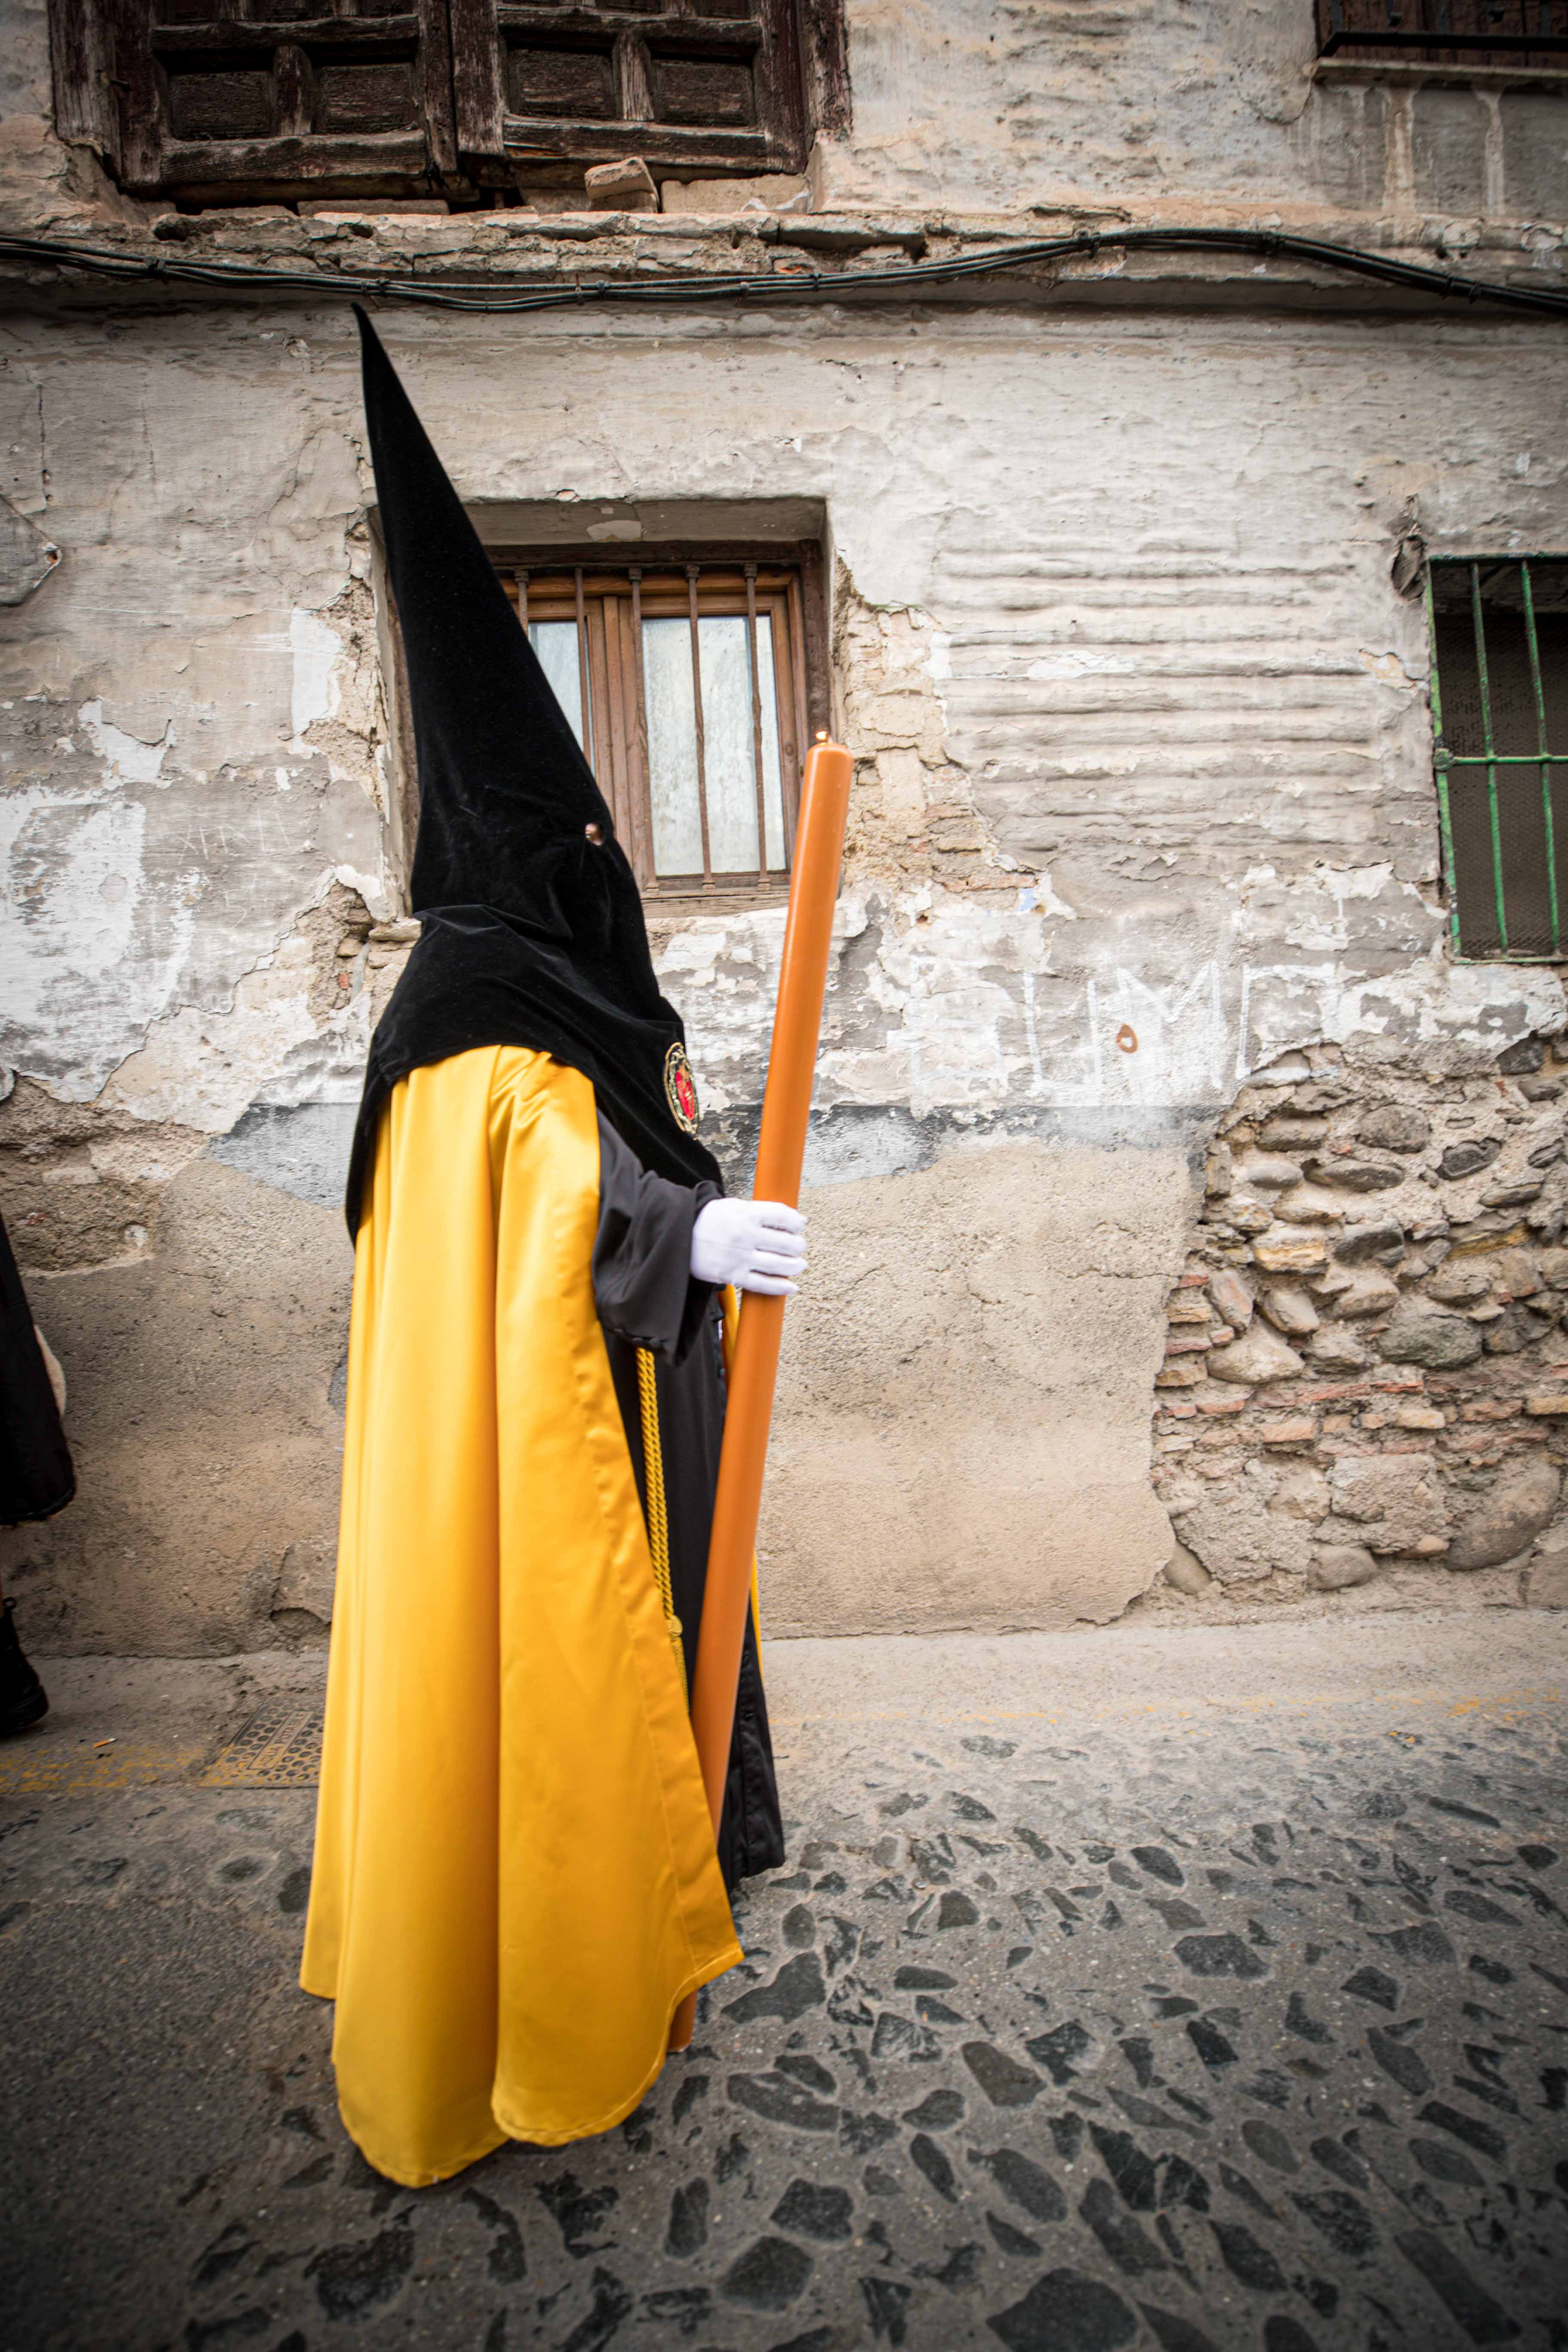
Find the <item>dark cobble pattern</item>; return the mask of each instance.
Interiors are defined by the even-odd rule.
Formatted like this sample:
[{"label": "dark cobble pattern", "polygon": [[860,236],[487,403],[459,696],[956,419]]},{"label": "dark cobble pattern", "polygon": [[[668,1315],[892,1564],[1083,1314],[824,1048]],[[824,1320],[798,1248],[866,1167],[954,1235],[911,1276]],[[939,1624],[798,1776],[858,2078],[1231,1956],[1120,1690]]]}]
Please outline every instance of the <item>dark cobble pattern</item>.
[{"label": "dark cobble pattern", "polygon": [[415,2194],[378,2179],[344,2137],[332,2106],[326,2012],[291,1989],[310,1820],[308,1791],[258,1791],[242,1806],[192,1789],[6,1805],[0,1949],[10,2040],[5,2126],[13,2210],[1,2258],[6,2346],[315,2352],[342,2345],[577,2352],[832,2352],[1005,2347],[1005,2352],[1463,2352],[1469,2347],[1568,2347],[1568,1751],[1551,1707],[1265,1717],[1083,1727],[827,1722],[784,1727],[780,1773],[794,1806],[788,1865],[740,1899],[746,1965],[705,1995],[694,2044],[618,2130],[566,2149],[506,2148],[453,2182]]}]

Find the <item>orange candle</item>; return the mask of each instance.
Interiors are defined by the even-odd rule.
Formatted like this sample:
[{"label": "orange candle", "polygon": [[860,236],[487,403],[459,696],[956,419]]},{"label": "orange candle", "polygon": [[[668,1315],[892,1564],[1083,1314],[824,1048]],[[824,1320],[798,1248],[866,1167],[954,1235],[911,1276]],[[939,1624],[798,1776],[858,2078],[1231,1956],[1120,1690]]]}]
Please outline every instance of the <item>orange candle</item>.
[{"label": "orange candle", "polygon": [[[691,1718],[716,1835],[721,1813],[784,1319],[785,1299],[750,1292],[743,1296],[731,1376],[693,1687]],[[822,1015],[853,764],[846,748],[822,740],[813,746],[806,762],[753,1189],[754,1198],[797,1205]],[[670,2048],[688,2046],[695,2012],[694,1995],[681,2005],[671,2028]]]}]

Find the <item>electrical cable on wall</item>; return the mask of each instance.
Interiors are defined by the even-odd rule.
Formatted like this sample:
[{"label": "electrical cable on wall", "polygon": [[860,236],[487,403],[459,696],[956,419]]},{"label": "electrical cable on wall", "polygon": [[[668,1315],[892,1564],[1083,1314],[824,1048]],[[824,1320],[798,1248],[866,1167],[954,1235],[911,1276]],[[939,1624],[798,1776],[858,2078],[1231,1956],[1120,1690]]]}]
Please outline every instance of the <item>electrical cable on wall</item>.
[{"label": "electrical cable on wall", "polygon": [[830,299],[855,291],[902,291],[1095,257],[1103,251],[1233,253],[1301,263],[1467,303],[1483,302],[1556,316],[1568,316],[1568,291],[1507,285],[1281,231],[1238,228],[1109,228],[890,268],[835,271],[800,269],[784,278],[732,271],[647,280],[596,278],[501,291],[416,276],[360,271],[326,272],[273,268],[260,264],[135,256],[57,239],[0,235],[0,261],[38,264],[122,282],[163,281],[171,284],[414,303],[458,312],[523,313],[593,302],[646,304],[733,299]]}]

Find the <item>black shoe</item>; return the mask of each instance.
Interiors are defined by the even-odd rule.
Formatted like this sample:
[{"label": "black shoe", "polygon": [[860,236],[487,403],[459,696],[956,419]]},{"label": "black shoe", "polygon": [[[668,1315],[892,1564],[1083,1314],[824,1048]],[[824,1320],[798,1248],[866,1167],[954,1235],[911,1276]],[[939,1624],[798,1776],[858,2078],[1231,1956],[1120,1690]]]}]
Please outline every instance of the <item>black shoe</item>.
[{"label": "black shoe", "polygon": [[19,1733],[40,1720],[47,1711],[48,1702],[41,1682],[22,1650],[13,1622],[14,1601],[7,1600],[0,1603],[0,1738]]}]

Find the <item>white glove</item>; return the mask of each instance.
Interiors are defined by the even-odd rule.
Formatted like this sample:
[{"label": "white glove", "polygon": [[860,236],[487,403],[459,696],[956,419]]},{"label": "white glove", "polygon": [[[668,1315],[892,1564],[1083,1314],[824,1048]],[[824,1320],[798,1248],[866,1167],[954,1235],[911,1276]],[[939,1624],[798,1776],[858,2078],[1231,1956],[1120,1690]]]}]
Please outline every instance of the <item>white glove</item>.
[{"label": "white glove", "polygon": [[778,1202],[722,1198],[707,1203],[693,1223],[689,1268],[694,1278],[715,1285],[732,1284],[742,1289],[765,1295],[787,1297],[796,1294],[795,1278],[805,1270],[803,1237],[806,1223],[803,1213]]}]

